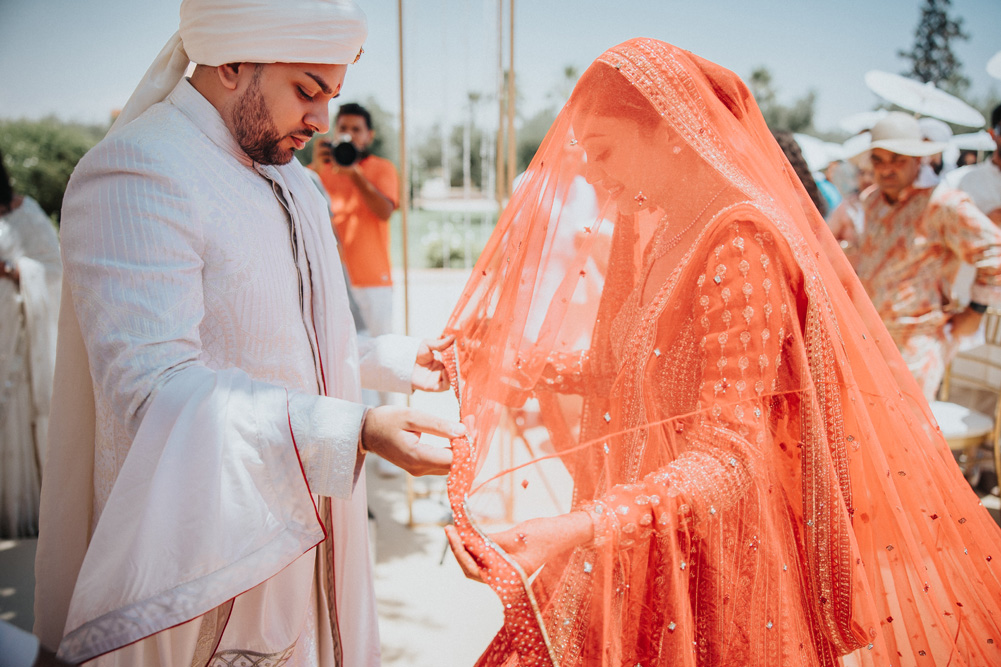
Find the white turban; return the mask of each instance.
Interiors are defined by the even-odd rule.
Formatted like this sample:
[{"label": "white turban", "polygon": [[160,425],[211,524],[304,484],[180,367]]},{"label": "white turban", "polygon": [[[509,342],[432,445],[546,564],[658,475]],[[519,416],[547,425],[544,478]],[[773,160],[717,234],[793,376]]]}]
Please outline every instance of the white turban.
[{"label": "white turban", "polygon": [[210,66],[239,62],[267,63],[294,62],[321,64],[351,64],[357,59],[367,33],[366,16],[353,0],[182,0],[179,30],[171,38],[149,68],[112,127],[112,131],[123,126],[166,97],[181,78],[190,62]]}]

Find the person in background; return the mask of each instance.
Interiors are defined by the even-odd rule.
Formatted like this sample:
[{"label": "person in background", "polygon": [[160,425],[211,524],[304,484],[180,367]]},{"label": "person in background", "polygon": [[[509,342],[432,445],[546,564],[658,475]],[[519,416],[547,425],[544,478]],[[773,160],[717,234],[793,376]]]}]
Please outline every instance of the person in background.
[{"label": "person in background", "polygon": [[792,132],[781,130],[776,130],[771,133],[788,160],[809,196],[811,201],[822,217],[826,217],[829,211],[828,201],[821,192],[815,179]]},{"label": "person in background", "polygon": [[969,195],[980,210],[984,212],[995,224],[1001,226],[1001,105],[997,105],[992,111],[990,120],[992,125],[988,131],[995,144],[995,149],[990,160],[974,165],[967,169],[958,183],[958,187]]},{"label": "person in background", "polygon": [[[849,259],[903,357],[929,402],[934,400],[958,338],[975,332],[987,307],[1001,305],[1001,230],[987,219],[964,193],[948,187],[919,187],[916,183],[924,157],[941,153],[944,145],[924,140],[917,121],[906,113],[892,112],[873,126],[868,151],[877,188],[864,202],[865,218],[863,232],[856,247],[849,252]],[[963,307],[953,301],[951,293],[959,266],[964,261],[974,266],[976,274],[969,304]]]},{"label": "person in background", "polygon": [[[370,112],[359,104],[349,103],[341,106],[336,117],[332,142],[317,147],[311,167],[318,173],[329,196],[333,224],[342,248],[342,255],[361,314],[362,319],[369,334],[374,336],[393,332],[393,308],[389,218],[399,204],[399,178],[392,162],[368,152],[375,137]],[[336,147],[346,141],[354,147],[354,160],[342,165],[335,159]]]},{"label": "person in background", "polygon": [[58,237],[52,221],[31,197],[14,193],[0,152],[0,539],[36,536],[38,531],[39,499],[48,428],[62,272]]},{"label": "person in background", "polygon": [[918,177],[915,182],[915,187],[922,188],[934,187],[940,183],[943,176],[951,170],[951,166],[955,160],[955,154],[948,161],[945,157],[945,153],[950,150],[949,141],[953,134],[951,128],[944,122],[938,119],[930,117],[922,117],[917,120],[923,139],[928,142],[933,142],[941,146],[941,152],[925,156],[922,161]]},{"label": "person in background", "polygon": [[800,149],[818,190],[826,203],[826,207],[820,209],[825,218],[842,201],[841,191],[834,181],[838,174],[840,167],[840,147],[835,147],[811,135],[802,133],[795,133],[793,137]]},{"label": "person in background", "polygon": [[978,151],[966,149],[961,149],[956,164],[957,168],[976,165],[978,163],[977,152]]},{"label": "person in background", "polygon": [[[391,162],[368,152],[376,136],[370,112],[358,103],[346,103],[339,108],[330,141],[321,141],[317,147],[310,168],[318,174],[329,197],[331,215],[342,258],[350,281],[350,293],[358,311],[360,328],[372,336],[393,333],[393,303],[390,225],[389,219],[399,202],[399,181],[397,171]],[[362,398],[370,405],[385,405],[393,400],[389,393],[365,391]],[[396,476],[400,469],[379,458],[375,466],[381,476]]]},{"label": "person in background", "polygon": [[873,188],[873,173],[871,164],[867,153],[854,157],[849,160],[855,172],[856,182],[855,188],[845,196],[842,201],[826,219],[829,227],[842,248],[846,250],[856,245],[864,227],[864,199],[870,195]]},{"label": "person in background", "polygon": [[837,163],[831,160],[821,169],[813,172],[813,176],[819,190],[827,203],[827,212],[830,213],[840,204],[843,198],[838,188],[832,181],[830,177],[830,173],[837,168]]},{"label": "person in background", "polygon": [[[361,316],[361,312],[353,292],[344,262],[343,257],[339,254],[351,315],[358,333],[368,333],[367,329]],[[313,148],[313,160],[324,163],[332,160],[332,150],[328,141],[315,141]],[[330,197],[319,175],[312,167],[312,163],[306,173],[323,198],[328,214],[330,214]],[[332,230],[333,228],[333,219],[331,213],[330,218]],[[340,242],[338,242],[338,252],[342,249]],[[336,238],[336,229],[334,232]]]}]

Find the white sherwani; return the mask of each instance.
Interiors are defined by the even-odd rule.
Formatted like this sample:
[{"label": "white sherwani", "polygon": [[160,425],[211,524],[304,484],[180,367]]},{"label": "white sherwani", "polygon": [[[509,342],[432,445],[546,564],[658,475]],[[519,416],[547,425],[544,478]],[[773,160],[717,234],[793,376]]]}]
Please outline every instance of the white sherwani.
[{"label": "white sherwani", "polygon": [[66,276],[48,461],[43,480],[41,529],[37,560],[36,633],[73,663],[106,653],[102,661],[126,665],[236,664],[377,665],[379,648],[369,562],[365,494],[357,446],[364,408],[359,402],[359,378],[374,389],[408,391],[418,342],[398,336],[356,342],[333,234],[320,195],[296,161],[280,167],[256,165],[242,152],[214,107],[183,79],[167,99],[102,141],[77,165],[65,197],[61,231]]}]

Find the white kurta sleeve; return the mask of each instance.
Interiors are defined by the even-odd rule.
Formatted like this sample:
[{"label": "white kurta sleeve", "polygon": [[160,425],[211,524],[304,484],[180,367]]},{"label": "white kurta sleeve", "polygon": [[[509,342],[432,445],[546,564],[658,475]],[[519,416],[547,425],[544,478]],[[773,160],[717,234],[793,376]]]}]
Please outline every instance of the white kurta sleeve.
[{"label": "white kurta sleeve", "polygon": [[391,334],[374,337],[359,335],[358,340],[359,357],[362,386],[377,391],[389,391],[410,394],[412,390],[412,376],[420,340],[413,337]]}]

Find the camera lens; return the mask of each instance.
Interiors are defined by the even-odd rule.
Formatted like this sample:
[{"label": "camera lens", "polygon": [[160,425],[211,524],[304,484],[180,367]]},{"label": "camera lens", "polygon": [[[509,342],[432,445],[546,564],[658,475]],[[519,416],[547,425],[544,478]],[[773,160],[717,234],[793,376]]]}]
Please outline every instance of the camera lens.
[{"label": "camera lens", "polygon": [[358,159],[358,149],[349,141],[342,141],[333,147],[333,158],[340,166],[350,166]]},{"label": "camera lens", "polygon": [[342,166],[350,166],[356,161],[358,154],[356,147],[350,142],[343,142],[336,145],[333,150],[333,156],[335,161]]}]

